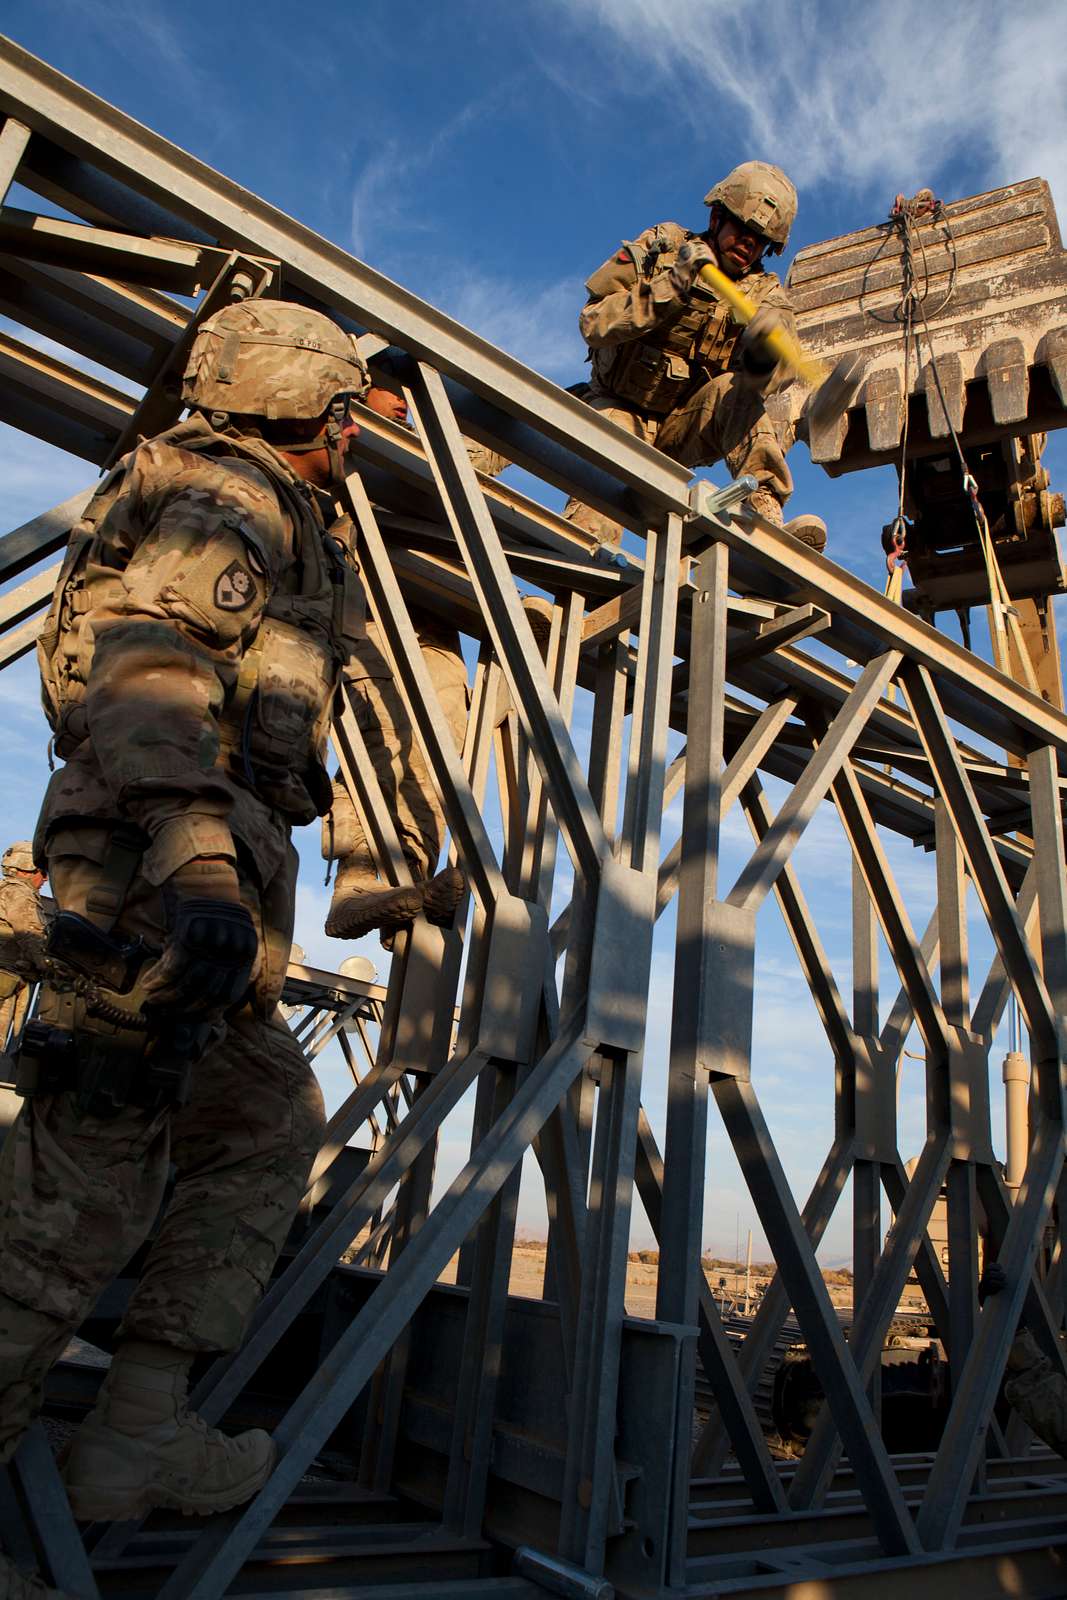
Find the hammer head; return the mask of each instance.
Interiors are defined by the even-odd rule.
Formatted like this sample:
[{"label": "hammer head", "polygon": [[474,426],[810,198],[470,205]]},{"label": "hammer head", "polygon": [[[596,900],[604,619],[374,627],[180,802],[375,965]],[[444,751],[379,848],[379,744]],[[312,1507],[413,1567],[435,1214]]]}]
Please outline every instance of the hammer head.
[{"label": "hammer head", "polygon": [[841,356],[823,381],[808,399],[805,408],[809,421],[821,428],[833,422],[848,409],[856,398],[863,383],[866,370],[866,361],[858,351]]}]

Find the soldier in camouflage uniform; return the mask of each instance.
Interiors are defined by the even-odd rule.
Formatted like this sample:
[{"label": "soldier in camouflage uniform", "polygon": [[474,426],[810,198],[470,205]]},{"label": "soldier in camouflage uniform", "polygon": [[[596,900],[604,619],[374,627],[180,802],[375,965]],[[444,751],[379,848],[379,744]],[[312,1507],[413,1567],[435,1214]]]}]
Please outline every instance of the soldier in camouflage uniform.
[{"label": "soldier in camouflage uniform", "polygon": [[1043,1354],[1029,1331],[1024,1329],[1017,1334],[1009,1353],[1007,1368],[1009,1375],[1004,1386],[1004,1396],[1040,1438],[1061,1455],[1067,1457],[1067,1384],[1062,1373],[1054,1371],[1051,1361]]},{"label": "soldier in camouflage uniform", "polygon": [[[763,256],[782,251],[797,211],[796,190],[780,168],[749,161],[737,168],[708,192],[709,226],[699,235],[669,221],[643,231],[601,266],[586,283],[590,295],[578,322],[590,351],[592,378],[586,401],[630,433],[688,467],[707,466],[724,459],[732,475],[752,474],[760,486],[750,499],[754,510],[780,526],[793,483],[781,442],[765,410],[764,399],[791,379],[764,342],[769,331],[780,328],[796,339],[794,310],[777,276],[763,268]],[[698,277],[706,262],[719,267],[760,309],[744,331],[728,309]],[[608,543],[617,544],[622,534],[619,524],[573,499],[563,513],[571,521]],[[787,524],[789,531],[818,550],[825,546],[825,527],[817,517],[805,516]]]},{"label": "soldier in camouflage uniform", "polygon": [[[191,418],[137,448],[110,474],[74,532],[39,647],[45,706],[64,765],[51,778],[35,836],[35,857],[50,877],[58,912],[80,914],[94,939],[143,939],[158,957],[141,966],[131,996],[80,986],[45,985],[39,1027],[72,1047],[30,1062],[25,1103],[0,1158],[0,1461],[7,1460],[39,1406],[43,1377],[88,1309],[150,1231],[173,1163],[178,1181],[121,1324],[117,1351],[97,1406],[73,1441],[65,1476],[78,1518],[132,1518],[157,1505],[199,1514],[238,1505],[266,1480],[274,1458],[273,1440],[259,1429],[228,1439],[185,1408],[187,1373],[197,1353],[234,1350],[269,1277],[322,1138],[324,1106],[312,1071],[276,1009],[292,939],[297,858],[289,833],[330,806],[324,747],[339,673],[363,626],[359,576],[327,531],[349,434],[348,399],[366,391],[366,372],[350,339],[324,316],[295,305],[255,299],[218,312],[198,331],[184,385]],[[193,1062],[187,1100],[178,1105],[165,1064],[183,1027],[211,1029],[207,1052]],[[7,1566],[0,1589],[21,1600],[29,1585]]]},{"label": "soldier in camouflage uniform", "polygon": [[12,1039],[16,1037],[24,1021],[32,985],[43,971],[45,925],[39,894],[45,875],[34,865],[31,842],[19,841],[8,847],[2,858],[2,880],[0,884],[0,1045],[2,1049],[10,1031]]},{"label": "soldier in camouflage uniform", "polygon": [[[1055,1370],[1052,1362],[1041,1350],[1029,1329],[1020,1327],[1009,1351],[1003,1396],[1017,1411],[1030,1428],[1053,1450],[1067,1458],[1067,1383],[1062,1372]],[[979,1285],[979,1300],[982,1304],[987,1296],[999,1294],[1007,1287],[1008,1278],[998,1262],[990,1262],[985,1266]]]},{"label": "soldier in camouflage uniform", "polygon": [[[444,815],[402,696],[387,665],[375,623],[368,618],[366,637],[357,647],[343,673],[355,715],[415,883],[402,887],[387,886],[378,876],[376,860],[351,797],[341,781],[334,782],[331,812],[322,825],[323,859],[339,861],[325,932],[332,937],[355,939],[377,927],[386,941],[421,912],[438,922],[451,921],[464,885],[459,869],[448,867],[433,877],[444,835]],[[468,682],[458,631],[427,612],[413,606],[410,614],[441,709],[458,750],[462,750],[468,709]],[[401,393],[374,383],[362,402],[376,413],[407,426],[408,406]],[[475,445],[467,445],[472,461],[481,470],[501,470],[505,460]]]}]

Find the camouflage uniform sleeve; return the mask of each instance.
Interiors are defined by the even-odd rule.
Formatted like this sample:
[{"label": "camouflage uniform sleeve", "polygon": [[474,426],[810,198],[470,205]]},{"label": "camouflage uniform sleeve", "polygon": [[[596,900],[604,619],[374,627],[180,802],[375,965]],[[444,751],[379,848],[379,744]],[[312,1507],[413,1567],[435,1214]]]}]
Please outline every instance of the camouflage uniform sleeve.
[{"label": "camouflage uniform sleeve", "polygon": [[0,969],[32,980],[43,972],[45,963],[44,946],[46,930],[37,895],[30,886],[19,883],[5,883],[0,889]]},{"label": "camouflage uniform sleeve", "polygon": [[1067,1456],[1067,1381],[1061,1373],[1055,1372],[1048,1358],[1038,1353],[1035,1346],[1034,1352],[1037,1357],[1026,1369],[1006,1382],[1004,1390],[1005,1397],[1023,1419],[1046,1444],[1063,1456]]},{"label": "camouflage uniform sleeve", "polygon": [[496,477],[510,464],[507,457],[469,439],[464,440],[469,460],[476,470],[490,477]]},{"label": "camouflage uniform sleeve", "polygon": [[247,462],[217,461],[149,443],[138,452],[135,480],[123,503],[124,529],[140,529],[122,576],[122,593],[91,613],[92,655],[85,700],[89,735],[119,810],[141,824],[153,838],[145,863],[146,876],[157,883],[196,854],[233,856],[233,846],[226,820],[233,798],[216,765],[220,749],[218,717],[237,680],[245,652],[254,640],[271,590],[292,549],[291,529],[268,479]]},{"label": "camouflage uniform sleeve", "polygon": [[[640,275],[629,245],[623,245],[617,254],[604,263],[586,282],[589,298],[579,317],[579,329],[589,349],[609,348],[639,338],[668,319],[685,311],[687,305],[675,292],[667,269],[661,268],[648,277]],[[643,232],[634,243],[646,249],[658,235],[669,238],[674,251],[686,236],[685,231],[675,224],[667,223]]]}]

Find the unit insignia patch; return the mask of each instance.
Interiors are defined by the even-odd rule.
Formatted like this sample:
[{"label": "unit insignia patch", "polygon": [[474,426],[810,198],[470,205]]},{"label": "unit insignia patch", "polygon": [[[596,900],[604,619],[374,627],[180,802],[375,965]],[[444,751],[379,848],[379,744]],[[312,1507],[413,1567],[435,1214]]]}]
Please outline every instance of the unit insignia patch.
[{"label": "unit insignia patch", "polygon": [[214,595],[215,605],[221,610],[234,612],[243,609],[256,599],[257,593],[255,582],[249,570],[235,559],[223,571],[216,580]]}]

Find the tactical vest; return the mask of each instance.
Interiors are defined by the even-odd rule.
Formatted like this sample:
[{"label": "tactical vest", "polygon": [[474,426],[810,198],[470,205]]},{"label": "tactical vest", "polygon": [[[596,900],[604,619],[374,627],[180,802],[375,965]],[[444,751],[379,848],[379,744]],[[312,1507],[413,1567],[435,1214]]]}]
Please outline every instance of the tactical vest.
[{"label": "tactical vest", "polygon": [[[244,654],[236,684],[219,713],[220,760],[234,780],[248,788],[295,825],[306,823],[330,809],[331,787],[324,759],[334,697],[343,665],[365,629],[365,600],[358,571],[339,542],[331,538],[298,488],[281,473],[270,449],[258,441],[218,435],[195,417],[160,437],[185,451],[250,460],[267,476],[293,526],[296,557],[270,594],[256,634]],[[54,750],[68,760],[89,735],[84,701],[92,664],[93,640],[86,623],[90,611],[126,595],[121,574],[98,559],[105,554],[96,531],[122,492],[125,465],[121,463],[106,477],[72,534],[38,647],[44,712],[54,733]]]},{"label": "tactical vest", "polygon": [[[736,349],[744,328],[734,320],[729,307],[697,280],[685,308],[639,339],[591,351],[593,378],[598,387],[650,414],[664,416],[675,410],[710,378],[740,365]],[[654,274],[671,267],[683,242],[697,236],[674,223],[663,223],[641,235],[637,242],[624,242],[637,268],[638,281],[651,279]],[[742,285],[748,297],[758,304],[779,284],[775,274],[759,272],[746,275]],[[587,286],[594,300],[621,287],[613,261],[589,278]]]}]

